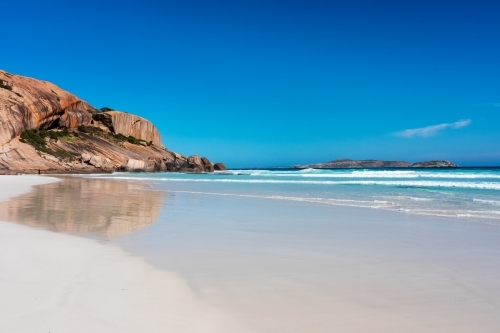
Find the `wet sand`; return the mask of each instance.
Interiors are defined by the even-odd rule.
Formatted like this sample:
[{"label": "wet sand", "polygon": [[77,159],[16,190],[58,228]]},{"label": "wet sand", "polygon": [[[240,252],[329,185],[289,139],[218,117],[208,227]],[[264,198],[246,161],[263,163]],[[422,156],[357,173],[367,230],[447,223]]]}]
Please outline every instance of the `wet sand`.
[{"label": "wet sand", "polygon": [[11,221],[37,228],[42,228],[48,230],[86,236],[98,239],[107,239],[116,238],[129,233],[135,232],[154,223],[159,215],[165,193],[161,191],[141,191],[140,188],[149,188],[144,184],[132,181],[116,181],[73,177],[45,178],[57,180],[44,186],[37,186],[31,191],[10,201],[0,202],[0,220]]},{"label": "wet sand", "polygon": [[[69,232],[75,233],[73,226],[81,224],[88,215],[82,211],[82,219],[75,223],[65,223],[66,207],[78,207],[80,195],[59,196],[54,192],[39,188],[41,194],[60,198],[58,205],[52,205],[52,214],[46,214],[47,208],[36,204],[48,202],[37,196],[31,208],[41,214],[28,214],[27,222],[20,222],[37,228],[6,222],[0,222],[0,332],[117,332],[251,332],[221,311],[201,301],[183,279],[175,274],[160,270],[148,264],[141,258],[125,252],[117,246],[81,237],[39,229],[61,224],[54,229],[62,231],[62,225],[70,226]],[[32,176],[1,176],[0,180],[1,200],[30,190],[30,185],[47,183],[55,179]],[[101,208],[108,206],[108,213],[118,210],[125,213],[129,206],[103,200]],[[45,221],[36,226],[33,217],[49,218],[56,217],[55,222]],[[122,223],[133,223],[127,231],[133,231],[138,218],[122,219]],[[99,230],[104,230],[101,239],[116,233],[106,231],[99,222]],[[54,190],[60,189],[60,183],[47,185]],[[23,220],[25,215],[12,215],[13,209],[10,216]],[[95,228],[89,227],[90,235],[95,238]],[[77,193],[98,194],[87,191],[71,191]],[[20,199],[31,198],[35,191]],[[76,229],[80,233],[86,228],[80,227]],[[14,201],[11,207],[20,208]],[[110,231],[116,229],[111,222]],[[2,206],[3,214],[7,206]],[[88,221],[91,226],[96,222]]]},{"label": "wet sand", "polygon": [[[31,332],[36,327],[50,328],[62,321],[61,331],[67,331],[71,324],[83,327],[82,331],[131,332],[138,331],[168,331],[261,332],[496,332],[500,324],[500,226],[443,218],[423,217],[392,212],[265,199],[141,190],[142,185],[135,182],[74,178],[42,186],[9,202],[0,203],[1,220],[10,220],[22,225],[0,223],[0,253],[14,253],[0,258],[0,267],[2,295],[9,293],[9,303],[1,301],[0,330]],[[29,298],[36,294],[45,296],[43,306]],[[2,327],[3,319],[8,317],[10,325]],[[56,233],[30,228],[26,226],[57,231]],[[61,232],[86,236],[75,237]]]},{"label": "wet sand", "polygon": [[473,223],[462,220],[411,215],[377,210],[253,198],[181,193],[171,193],[168,199],[170,209],[163,210],[157,222],[141,234],[130,234],[114,241],[129,251],[141,255],[154,265],[182,276],[199,297],[256,330],[262,332],[495,332],[500,325],[500,228],[496,225]]}]

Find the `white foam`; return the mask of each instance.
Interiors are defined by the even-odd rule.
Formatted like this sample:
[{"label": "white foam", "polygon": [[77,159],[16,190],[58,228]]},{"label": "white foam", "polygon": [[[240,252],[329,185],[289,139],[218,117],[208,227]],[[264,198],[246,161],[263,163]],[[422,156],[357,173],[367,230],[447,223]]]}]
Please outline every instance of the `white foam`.
[{"label": "white foam", "polygon": [[[492,172],[480,172],[473,175],[467,172],[450,171],[390,170],[325,170],[307,169],[305,170],[231,170],[232,174],[215,176],[208,174],[203,175],[178,173],[160,174],[129,174],[125,173],[99,176],[104,177],[152,182],[193,183],[208,184],[234,184],[231,188],[241,189],[241,196],[254,196],[253,194],[245,195],[251,191],[260,192],[264,196],[256,195],[256,197],[348,206],[393,210],[419,214],[458,217],[469,216],[473,218],[499,218],[499,214],[495,213],[496,205],[500,205],[500,200],[487,200],[494,194],[480,191],[500,191],[500,182],[494,176],[489,179],[481,179],[481,175],[490,177]],[[266,196],[266,192],[272,191],[275,196]],[[221,188],[215,187],[210,191],[219,192]],[[432,176],[427,178],[421,177],[421,173]]]},{"label": "white foam", "polygon": [[500,201],[496,200],[492,200],[478,199],[474,198],[473,201],[478,202],[491,204],[496,205],[500,205]]},{"label": "white foam", "polygon": [[210,195],[241,197],[260,198],[265,199],[284,200],[300,202],[323,204],[350,207],[360,208],[383,209],[393,211],[397,211],[412,214],[446,217],[474,218],[491,220],[500,218],[500,211],[494,211],[490,210],[486,211],[474,210],[458,210],[434,209],[423,209],[420,207],[401,207],[401,205],[395,202],[375,200],[371,201],[361,200],[328,199],[322,198],[300,197],[273,195],[257,195],[245,194],[223,193],[213,192],[191,191],[174,190],[168,192]]},{"label": "white foam", "polygon": [[467,179],[500,179],[498,172],[484,171],[456,172],[458,171],[432,171],[424,170],[420,171],[410,170],[350,170],[310,169],[298,170],[232,170],[227,172],[234,174],[245,175],[256,177],[290,177],[323,178],[413,178],[422,178]]},{"label": "white foam", "polygon": [[160,178],[142,177],[133,177],[115,176],[109,178],[119,179],[136,180],[184,182],[204,182],[227,183],[239,183],[262,184],[294,184],[325,185],[365,185],[382,186],[405,187],[427,187],[450,188],[484,189],[487,190],[500,190],[500,182],[468,182],[438,181],[416,180],[405,180],[398,181],[386,180],[382,181],[374,180],[350,180],[342,181],[310,180],[289,180],[267,179],[240,179],[226,178],[222,179],[210,178],[174,178],[164,177]]}]

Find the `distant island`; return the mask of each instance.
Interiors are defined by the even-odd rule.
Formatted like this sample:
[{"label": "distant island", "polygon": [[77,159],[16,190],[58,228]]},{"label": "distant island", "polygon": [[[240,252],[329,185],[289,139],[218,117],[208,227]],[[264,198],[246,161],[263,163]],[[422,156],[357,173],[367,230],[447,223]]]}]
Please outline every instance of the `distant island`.
[{"label": "distant island", "polygon": [[295,165],[290,168],[299,169],[314,168],[318,169],[341,168],[451,168],[458,166],[448,160],[436,160],[413,163],[402,161],[367,160],[353,160],[344,158],[322,163],[303,165]]},{"label": "distant island", "polygon": [[212,172],[216,170],[227,170],[223,163],[213,163],[207,158],[194,155],[188,157],[164,148],[158,130],[150,121],[138,116],[105,107],[98,109],[68,92],[61,89],[52,83],[13,74],[0,70],[0,174],[35,173],[96,173],[120,171],[149,171]]}]

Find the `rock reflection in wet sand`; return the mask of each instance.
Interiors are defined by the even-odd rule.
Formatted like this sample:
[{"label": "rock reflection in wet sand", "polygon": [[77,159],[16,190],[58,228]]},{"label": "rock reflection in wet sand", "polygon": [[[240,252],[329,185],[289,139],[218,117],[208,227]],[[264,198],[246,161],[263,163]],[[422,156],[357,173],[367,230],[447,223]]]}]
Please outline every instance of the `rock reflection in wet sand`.
[{"label": "rock reflection in wet sand", "polygon": [[0,203],[0,220],[16,222],[28,226],[48,229],[54,231],[96,236],[106,238],[115,238],[138,230],[155,222],[159,215],[164,192],[160,191],[140,190],[145,185],[136,182],[70,177],[63,177],[60,182],[45,185],[37,186],[29,193],[9,201]]}]

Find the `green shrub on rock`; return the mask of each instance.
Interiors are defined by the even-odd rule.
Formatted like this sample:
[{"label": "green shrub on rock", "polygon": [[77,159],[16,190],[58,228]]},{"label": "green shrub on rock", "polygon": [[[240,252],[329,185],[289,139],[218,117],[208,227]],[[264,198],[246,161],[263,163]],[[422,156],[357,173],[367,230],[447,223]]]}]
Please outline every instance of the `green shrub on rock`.
[{"label": "green shrub on rock", "polygon": [[40,133],[34,130],[29,130],[22,133],[21,134],[20,138],[21,142],[29,144],[35,147],[36,146],[46,146],[46,142],[44,138],[45,136],[40,135]]},{"label": "green shrub on rock", "polygon": [[46,130],[34,131],[36,130],[28,130],[20,134],[20,142],[31,145],[33,147],[38,151],[58,157],[63,158],[72,158],[79,154],[62,150],[59,149],[55,151],[47,147],[47,143],[46,138],[56,141],[60,139],[69,139],[74,137],[78,137],[78,133],[70,132],[66,127],[62,131]]}]

